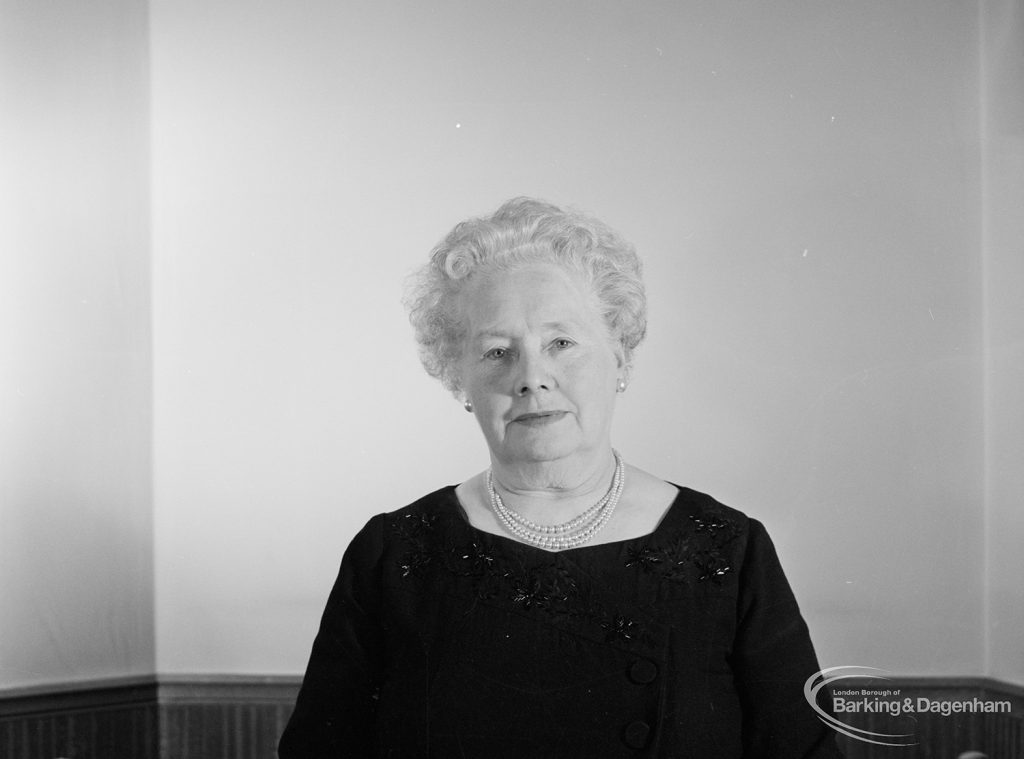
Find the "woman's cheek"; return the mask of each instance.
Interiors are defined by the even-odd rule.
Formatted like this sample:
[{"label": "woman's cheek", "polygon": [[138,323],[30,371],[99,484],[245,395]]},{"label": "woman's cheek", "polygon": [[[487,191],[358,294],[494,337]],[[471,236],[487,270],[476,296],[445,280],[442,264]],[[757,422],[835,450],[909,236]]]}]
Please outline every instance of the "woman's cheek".
[{"label": "woman's cheek", "polygon": [[602,365],[597,356],[591,351],[585,351],[581,350],[567,356],[563,364],[564,369],[569,376],[593,379],[595,375],[603,370]]}]

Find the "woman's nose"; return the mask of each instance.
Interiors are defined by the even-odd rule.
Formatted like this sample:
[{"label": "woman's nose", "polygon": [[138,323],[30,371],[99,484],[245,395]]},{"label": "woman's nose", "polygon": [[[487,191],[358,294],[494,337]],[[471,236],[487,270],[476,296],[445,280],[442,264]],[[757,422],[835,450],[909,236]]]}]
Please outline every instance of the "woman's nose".
[{"label": "woman's nose", "polygon": [[533,392],[552,389],[554,383],[547,359],[541,351],[524,351],[519,362],[519,370],[515,385],[516,393],[521,396]]}]

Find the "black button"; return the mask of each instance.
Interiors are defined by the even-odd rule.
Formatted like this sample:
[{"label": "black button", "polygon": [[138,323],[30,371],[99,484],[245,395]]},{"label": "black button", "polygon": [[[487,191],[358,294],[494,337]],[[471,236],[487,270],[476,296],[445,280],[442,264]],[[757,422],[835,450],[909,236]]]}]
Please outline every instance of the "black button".
[{"label": "black button", "polygon": [[627,746],[636,749],[641,749],[646,746],[650,733],[650,726],[644,721],[636,720],[625,727],[623,739]]},{"label": "black button", "polygon": [[658,672],[658,667],[654,662],[644,659],[639,659],[632,664],[629,670],[629,677],[634,683],[642,685],[650,684],[657,678]]}]

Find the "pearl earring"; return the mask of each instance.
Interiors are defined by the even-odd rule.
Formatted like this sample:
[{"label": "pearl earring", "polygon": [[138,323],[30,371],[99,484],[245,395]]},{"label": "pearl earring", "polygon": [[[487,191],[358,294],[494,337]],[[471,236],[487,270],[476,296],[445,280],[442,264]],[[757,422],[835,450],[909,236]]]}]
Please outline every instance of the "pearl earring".
[{"label": "pearl earring", "polygon": [[621,393],[625,392],[626,388],[626,383],[624,379],[619,379],[617,383],[617,392]]},{"label": "pearl earring", "polygon": [[467,412],[472,413],[473,411],[473,406],[471,401],[467,399],[467,400],[464,401],[464,407]]}]

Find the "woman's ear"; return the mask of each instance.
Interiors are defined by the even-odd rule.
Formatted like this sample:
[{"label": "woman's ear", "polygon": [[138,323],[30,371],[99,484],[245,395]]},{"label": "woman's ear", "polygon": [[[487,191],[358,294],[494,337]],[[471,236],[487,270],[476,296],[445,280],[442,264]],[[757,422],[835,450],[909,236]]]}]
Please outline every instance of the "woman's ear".
[{"label": "woman's ear", "polygon": [[624,347],[619,343],[615,349],[615,354],[617,370],[617,391],[620,393],[624,392],[629,383],[631,374],[632,366],[629,355]]},{"label": "woman's ear", "polygon": [[631,367],[625,348],[623,347],[621,343],[617,343],[614,347],[614,354],[616,359],[617,369],[621,377],[628,380],[628,377]]}]

